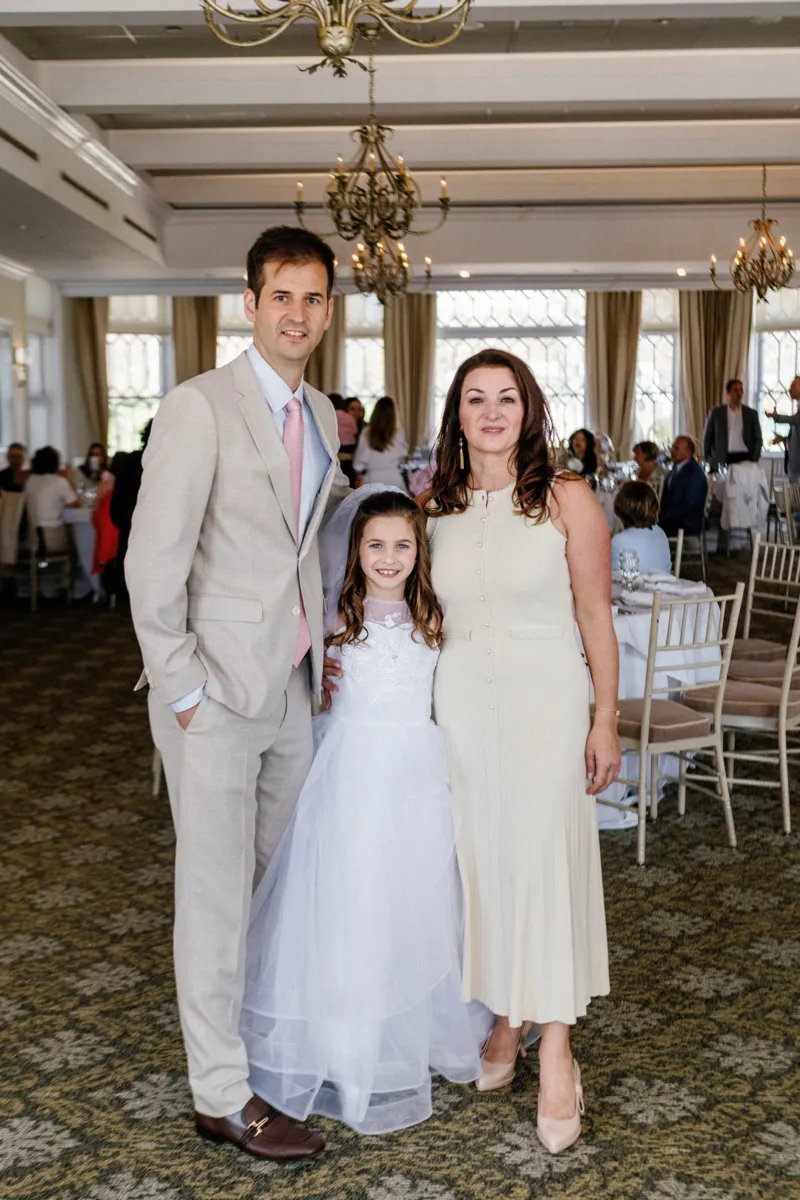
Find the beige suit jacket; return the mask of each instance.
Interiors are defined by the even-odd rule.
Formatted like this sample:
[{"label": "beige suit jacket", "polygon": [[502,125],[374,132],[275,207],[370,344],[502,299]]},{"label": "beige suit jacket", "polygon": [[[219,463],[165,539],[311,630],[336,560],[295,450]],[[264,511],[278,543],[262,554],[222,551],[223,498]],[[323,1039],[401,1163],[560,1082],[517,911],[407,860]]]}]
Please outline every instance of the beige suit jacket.
[{"label": "beige suit jacket", "polygon": [[311,635],[312,675],[315,693],[320,691],[323,654],[322,590],[317,535],[322,518],[350,489],[336,459],[339,443],[334,409],[326,397],[306,384],[304,393],[331,461],[300,545],[297,541],[289,462],[271,412],[245,353],[232,363],[179,385],[162,400],[143,459],[143,474],[125,564],[133,620],[145,664],[143,677],[166,703],[176,701],[204,683],[207,694],[242,716],[252,717],[266,711],[283,694],[292,668],[302,595]]}]

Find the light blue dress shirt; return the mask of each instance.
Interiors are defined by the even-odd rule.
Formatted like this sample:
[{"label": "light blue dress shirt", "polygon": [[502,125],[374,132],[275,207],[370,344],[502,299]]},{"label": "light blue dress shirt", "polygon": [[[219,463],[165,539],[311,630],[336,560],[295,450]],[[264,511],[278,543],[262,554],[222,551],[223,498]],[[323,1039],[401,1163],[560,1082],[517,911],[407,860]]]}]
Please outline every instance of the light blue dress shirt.
[{"label": "light blue dress shirt", "polygon": [[[301,400],[304,428],[303,463],[299,528],[301,542],[312,514],[317,496],[331,464],[331,459],[322,441],[312,410],[305,397],[303,379],[294,392],[289,386],[261,355],[252,343],[246,353],[272,415],[279,436],[282,442],[287,412],[287,406],[292,397]],[[173,711],[179,713],[199,703],[204,693],[204,684],[170,705]]]},{"label": "light blue dress shirt", "polygon": [[662,529],[657,525],[650,528],[640,528],[632,527],[614,535],[611,542],[612,572],[619,572],[619,555],[622,550],[634,551],[638,556],[641,575],[657,570],[671,572],[671,553],[668,538]]}]

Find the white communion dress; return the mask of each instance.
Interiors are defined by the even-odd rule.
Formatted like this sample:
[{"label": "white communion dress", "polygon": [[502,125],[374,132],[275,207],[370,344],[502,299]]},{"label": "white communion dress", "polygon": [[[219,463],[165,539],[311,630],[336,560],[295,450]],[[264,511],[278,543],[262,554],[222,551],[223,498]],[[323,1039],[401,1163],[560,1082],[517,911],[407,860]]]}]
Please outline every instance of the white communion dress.
[{"label": "white communion dress", "polygon": [[337,649],[344,672],[330,712],[315,719],[316,755],[290,826],[253,900],[247,951],[247,979],[241,1031],[248,1050],[253,1090],[288,1115],[302,1120],[311,1112],[342,1120],[360,1133],[378,1134],[420,1123],[431,1115],[431,1073],[465,1084],[480,1075],[479,1036],[461,994],[461,896],[455,857],[453,820],[442,735],[431,719],[432,684],[438,653],[415,634],[406,605],[366,600],[365,639]]}]

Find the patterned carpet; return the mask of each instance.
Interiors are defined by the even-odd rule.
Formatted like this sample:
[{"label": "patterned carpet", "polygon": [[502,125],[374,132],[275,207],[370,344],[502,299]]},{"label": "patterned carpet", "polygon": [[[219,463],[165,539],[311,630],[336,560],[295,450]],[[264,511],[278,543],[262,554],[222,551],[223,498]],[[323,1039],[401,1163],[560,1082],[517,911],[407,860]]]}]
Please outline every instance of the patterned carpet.
[{"label": "patterned carpet", "polygon": [[[710,800],[689,796],[688,816],[680,822],[669,798],[649,833],[647,869],[634,866],[634,830],[602,835],[612,962],[612,996],[595,1004],[573,1038],[587,1093],[585,1132],[578,1146],[557,1159],[544,1154],[534,1136],[536,1055],[525,1061],[511,1092],[489,1095],[450,1085],[437,1086],[434,1119],[411,1131],[370,1140],[323,1121],[330,1148],[322,1160],[282,1169],[200,1141],[194,1137],[174,1002],[170,947],[172,835],[166,798],[150,796],[150,750],[144,698],[131,692],[139,667],[128,619],[116,613],[53,609],[34,616],[2,609],[2,779],[3,844],[0,869],[6,899],[0,936],[0,1020],[4,1027],[0,1113],[0,1200],[227,1200],[263,1196],[286,1200],[468,1200],[579,1197],[583,1200],[733,1200],[800,1197],[800,989],[800,856],[797,839],[781,835],[777,794],[739,789],[733,797],[741,850],[728,851],[721,815]],[[721,566],[744,573],[743,559]]]}]

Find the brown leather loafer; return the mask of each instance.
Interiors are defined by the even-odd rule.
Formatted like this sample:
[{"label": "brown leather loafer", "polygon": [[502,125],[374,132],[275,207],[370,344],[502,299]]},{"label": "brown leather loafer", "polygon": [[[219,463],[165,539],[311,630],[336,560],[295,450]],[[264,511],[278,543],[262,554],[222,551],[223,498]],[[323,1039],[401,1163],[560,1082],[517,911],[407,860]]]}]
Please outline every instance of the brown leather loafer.
[{"label": "brown leather loafer", "polygon": [[291,1161],[317,1155],[325,1149],[324,1137],[283,1114],[257,1096],[253,1096],[241,1113],[228,1117],[216,1118],[195,1112],[195,1127],[200,1136],[217,1143],[230,1143],[246,1153],[258,1158],[276,1161]]}]

